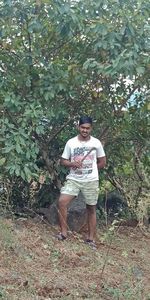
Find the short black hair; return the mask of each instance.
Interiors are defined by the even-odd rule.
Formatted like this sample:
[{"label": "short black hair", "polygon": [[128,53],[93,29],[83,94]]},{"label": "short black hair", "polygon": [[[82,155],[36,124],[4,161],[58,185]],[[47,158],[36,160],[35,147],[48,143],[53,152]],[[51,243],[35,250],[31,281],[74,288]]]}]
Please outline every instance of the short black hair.
[{"label": "short black hair", "polygon": [[88,123],[92,125],[92,118],[88,116],[81,116],[79,120],[79,126],[83,124]]}]

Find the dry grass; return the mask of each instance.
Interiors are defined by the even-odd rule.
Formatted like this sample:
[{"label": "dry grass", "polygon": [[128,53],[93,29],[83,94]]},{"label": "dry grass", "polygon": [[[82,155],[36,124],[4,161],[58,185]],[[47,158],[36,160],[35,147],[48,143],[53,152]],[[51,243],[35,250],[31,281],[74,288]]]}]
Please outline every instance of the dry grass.
[{"label": "dry grass", "polygon": [[143,235],[139,228],[120,227],[113,236],[111,245],[109,240],[112,238],[106,229],[98,229],[97,234],[97,241],[98,249],[94,251],[84,244],[85,232],[78,234],[71,234],[67,241],[61,242],[55,239],[58,228],[54,228],[45,223],[29,219],[20,219],[13,221],[10,219],[1,219],[0,220],[0,287],[0,299],[11,300],[26,300],[61,299],[65,300],[74,299],[99,299],[108,300],[117,299],[122,300],[126,299],[133,300],[146,300],[150,299],[150,291],[149,287],[150,279],[150,237]]}]

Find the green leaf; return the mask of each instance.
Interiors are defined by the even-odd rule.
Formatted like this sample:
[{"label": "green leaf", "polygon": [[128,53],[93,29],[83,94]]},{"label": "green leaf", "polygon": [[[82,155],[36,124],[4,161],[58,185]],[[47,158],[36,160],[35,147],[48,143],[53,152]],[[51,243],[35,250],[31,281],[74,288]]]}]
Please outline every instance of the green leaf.
[{"label": "green leaf", "polygon": [[10,175],[13,175],[15,171],[15,166],[11,166],[9,170]]},{"label": "green leaf", "polygon": [[39,134],[43,134],[44,132],[44,127],[41,125],[40,125],[36,127],[36,133]]},{"label": "green leaf", "polygon": [[141,66],[140,66],[136,68],[137,73],[141,75],[142,74],[145,72],[145,68]]},{"label": "green leaf", "polygon": [[21,173],[20,174],[22,179],[25,180],[26,180],[26,178],[25,174],[21,169]]},{"label": "green leaf", "polygon": [[15,168],[15,172],[16,176],[20,176],[20,166],[16,166]]},{"label": "green leaf", "polygon": [[20,146],[20,144],[16,144],[16,150],[18,154],[22,152],[22,150]]},{"label": "green leaf", "polygon": [[6,160],[6,158],[1,158],[0,161],[0,166],[4,165],[4,164]]},{"label": "green leaf", "polygon": [[26,158],[29,160],[31,156],[31,154],[29,150],[27,150],[26,154]]},{"label": "green leaf", "polygon": [[31,178],[31,173],[30,169],[26,166],[24,167],[24,171],[27,181],[30,182]]},{"label": "green leaf", "polygon": [[10,152],[14,149],[14,145],[9,145],[11,146],[6,146],[6,148],[4,150],[5,153],[9,153]]},{"label": "green leaf", "polygon": [[6,103],[11,101],[11,99],[10,95],[6,95],[5,100]]}]

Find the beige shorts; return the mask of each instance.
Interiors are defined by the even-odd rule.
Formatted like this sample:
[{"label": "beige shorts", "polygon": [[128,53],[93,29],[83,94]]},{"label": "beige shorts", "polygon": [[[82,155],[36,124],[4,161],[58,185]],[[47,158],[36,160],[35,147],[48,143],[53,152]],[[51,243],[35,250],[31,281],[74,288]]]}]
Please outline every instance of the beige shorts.
[{"label": "beige shorts", "polygon": [[96,205],[97,203],[99,192],[99,183],[98,181],[84,182],[80,182],[73,180],[68,179],[65,183],[63,187],[61,189],[61,194],[65,194],[75,196],[77,196],[79,193],[80,192],[83,194],[84,198],[86,204],[91,205]]}]

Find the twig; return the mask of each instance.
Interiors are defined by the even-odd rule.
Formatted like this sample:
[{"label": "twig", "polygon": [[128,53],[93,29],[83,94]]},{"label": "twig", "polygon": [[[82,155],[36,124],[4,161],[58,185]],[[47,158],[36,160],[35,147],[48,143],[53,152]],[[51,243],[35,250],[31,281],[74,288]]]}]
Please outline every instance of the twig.
[{"label": "twig", "polygon": [[[100,277],[100,281],[101,281],[103,277],[104,271],[106,267],[108,259],[108,257],[111,247],[113,240],[113,239],[114,238],[112,237],[108,246],[105,258],[103,266],[101,272]],[[119,229],[121,224],[121,221],[120,221],[116,231],[117,233]],[[115,231],[114,230],[113,236],[114,236]]]}]

